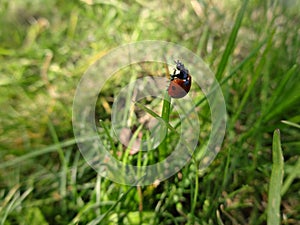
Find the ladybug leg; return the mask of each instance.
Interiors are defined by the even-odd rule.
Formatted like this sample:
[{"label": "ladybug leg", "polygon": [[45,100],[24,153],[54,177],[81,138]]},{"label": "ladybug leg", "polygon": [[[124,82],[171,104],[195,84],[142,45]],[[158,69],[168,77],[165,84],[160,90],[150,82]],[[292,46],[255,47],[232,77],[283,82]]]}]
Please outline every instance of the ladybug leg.
[{"label": "ladybug leg", "polygon": [[171,79],[171,80],[175,80],[174,79],[177,75],[176,74],[176,70],[175,68],[173,74],[170,75]]},{"label": "ladybug leg", "polygon": [[174,69],[173,74],[173,76],[176,76],[176,69]]}]

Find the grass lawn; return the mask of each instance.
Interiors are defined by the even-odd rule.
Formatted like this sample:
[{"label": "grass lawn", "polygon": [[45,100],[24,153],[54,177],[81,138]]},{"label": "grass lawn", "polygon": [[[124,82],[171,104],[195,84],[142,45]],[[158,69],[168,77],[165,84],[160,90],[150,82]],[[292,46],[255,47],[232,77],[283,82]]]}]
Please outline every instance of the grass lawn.
[{"label": "grass lawn", "polygon": [[[253,225],[300,224],[300,36],[300,2],[291,0],[248,0],[136,1],[77,0],[73,1],[43,0],[0,0],[0,225],[90,224],[161,225],[200,224],[249,224]],[[108,151],[124,168],[118,171],[95,170],[84,159],[88,157],[105,165],[111,163],[90,140],[90,151],[80,152],[74,134],[74,116],[77,121],[86,119],[74,113],[73,101],[76,106],[76,89],[89,70],[96,74],[84,91],[87,102],[95,96],[95,106],[90,112],[88,107],[79,107],[82,113],[92,113],[96,134]],[[116,67],[117,61],[106,59],[116,49],[130,43],[139,43],[146,40],[166,41],[178,45],[174,52],[158,48],[142,47],[140,56],[146,58],[154,52],[166,59],[168,63],[143,61],[120,68],[112,73],[100,92],[94,92],[97,81],[105,80],[106,70]],[[152,80],[168,79],[174,68],[174,57],[182,56],[182,62],[190,70],[192,78],[191,90],[186,97],[178,100],[170,99],[166,91],[169,82],[161,81],[152,86]],[[163,168],[158,167],[152,174],[144,176],[142,170],[136,171],[140,176],[135,181],[131,169],[135,166],[143,167],[157,164],[173,153],[174,149],[178,149],[177,159]],[[132,102],[137,87],[143,90],[163,90],[164,98],[148,97]],[[208,77],[210,72],[203,72],[207,66],[215,77],[213,81],[218,82],[220,97],[213,88],[207,91],[202,87],[211,80],[198,79],[201,73]],[[192,53],[193,57],[202,58],[204,67],[184,57],[183,48]],[[135,59],[136,55],[118,54],[118,60],[128,62]],[[149,83],[132,86],[128,84],[150,76]],[[175,166],[187,156],[192,157],[181,167]],[[163,179],[150,180],[160,174],[171,174]],[[220,146],[210,139],[211,135],[222,142]],[[211,144],[217,155],[206,151]],[[149,130],[153,121],[159,121],[158,125]],[[100,63],[107,60],[103,71]],[[179,107],[173,107],[173,102],[179,102]],[[126,185],[126,181],[132,179],[132,185]],[[222,105],[224,100],[224,111],[218,111]],[[183,140],[177,148],[178,139]]]}]

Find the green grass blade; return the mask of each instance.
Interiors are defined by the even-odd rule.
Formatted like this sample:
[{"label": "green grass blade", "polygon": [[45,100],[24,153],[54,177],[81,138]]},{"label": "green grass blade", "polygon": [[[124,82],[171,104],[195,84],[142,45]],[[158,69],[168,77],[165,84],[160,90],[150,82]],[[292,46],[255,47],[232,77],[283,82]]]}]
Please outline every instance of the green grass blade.
[{"label": "green grass blade", "polygon": [[[170,99],[167,99],[171,97],[166,97],[164,101],[163,112],[164,119],[157,114],[153,111],[149,109],[142,104],[138,102],[135,102],[136,105],[143,110],[151,115],[155,118],[161,121],[167,129],[162,129],[162,135],[168,136],[167,135],[167,131],[168,129],[176,135],[180,136],[180,134],[178,132],[170,123],[166,122],[166,120],[169,120],[170,106]],[[184,139],[183,141],[182,139],[183,143],[186,143],[186,146],[188,148],[189,152],[193,152],[189,147],[188,142],[187,144]],[[160,150],[164,150],[163,147],[163,145],[164,140],[160,146],[159,145]]]},{"label": "green grass blade", "polygon": [[[171,99],[167,92],[165,92],[165,97],[163,102],[162,115],[162,119],[164,120],[165,124],[169,124],[169,118],[171,109],[170,107],[171,103]],[[165,134],[164,132],[165,137],[162,142],[159,146],[159,150],[160,160],[163,160],[165,158],[166,154],[166,149],[168,149],[167,145],[168,129],[165,129]]]},{"label": "green grass blade", "polygon": [[101,126],[102,126],[107,137],[110,143],[111,147],[113,151],[114,157],[117,158],[117,149],[116,149],[114,141],[110,134],[109,128],[108,127],[103,120],[100,119],[99,122]]},{"label": "green grass blade", "polygon": [[265,116],[264,120],[267,121],[275,114],[279,111],[284,111],[284,109],[280,107],[285,106],[284,104],[277,105],[275,108],[275,110],[273,110],[274,105],[275,107],[276,100],[277,100],[279,96],[281,96],[284,90],[285,86],[292,76],[297,76],[296,71],[297,67],[295,64],[283,77],[276,88],[272,94],[272,95],[265,110],[265,112],[263,112],[264,118]]},{"label": "green grass blade", "polygon": [[[269,52],[273,45],[273,33],[269,35],[268,41],[266,47],[262,55],[262,58],[259,63],[256,71],[252,78],[251,82],[248,87],[241,100],[239,106],[236,111],[232,118],[230,125],[230,129],[232,129],[234,126],[240,115],[245,106],[246,106],[251,95],[255,89],[256,88],[256,84],[262,73],[266,62],[265,60]],[[261,119],[259,120],[257,120],[256,125],[260,123]],[[253,129],[256,127],[254,126],[251,128]]]},{"label": "green grass blade", "polygon": [[232,52],[234,48],[235,41],[240,27],[247,7],[248,1],[249,0],[245,0],[240,10],[236,20],[233,28],[229,37],[229,39],[227,44],[223,55],[217,71],[216,74],[217,81],[218,80],[220,80],[224,72],[227,65],[227,63]]},{"label": "green grass blade", "polygon": [[[112,212],[113,212],[117,205],[122,202],[133,189],[136,189],[135,185],[134,185],[129,188],[128,189],[125,193],[120,196],[115,202],[106,212],[89,223],[88,224],[88,225],[92,225],[101,224],[101,220],[102,221]],[[143,178],[143,177],[139,180],[141,181]],[[137,184],[139,181],[136,183]]]},{"label": "green grass blade", "polygon": [[300,159],[299,157],[295,166],[294,166],[292,170],[288,176],[285,180],[282,186],[281,192],[281,196],[283,196],[287,191],[290,187],[295,179],[297,179],[297,177],[300,177]]},{"label": "green grass blade", "polygon": [[[283,196],[287,191],[290,187],[294,180],[295,179],[299,176],[300,176],[300,158],[298,158],[296,165],[294,167],[291,171],[287,178],[285,180],[282,187],[281,192],[281,196]],[[282,120],[281,122],[296,128],[299,128],[300,130],[300,125],[289,121]]]},{"label": "green grass blade", "polygon": [[162,119],[167,123],[169,122],[169,117],[171,108],[170,107],[171,99],[167,92],[166,91],[165,97],[163,103],[162,115]]},{"label": "green grass blade", "polygon": [[[26,162],[30,159],[36,157],[49,153],[58,151],[58,149],[74,145],[77,143],[75,139],[73,138],[56,144],[51,145],[40,150],[32,150],[32,152],[23,155],[9,161],[1,162],[0,165],[0,169],[2,169],[11,166],[18,165],[19,163]],[[82,141],[90,139],[93,139],[89,137],[85,137],[87,138],[83,138]]]},{"label": "green grass blade", "polygon": [[293,127],[298,128],[300,129],[300,125],[289,121],[283,120],[281,122],[288,125]]},{"label": "green grass blade", "polygon": [[[151,110],[146,107],[142,104],[138,102],[135,102],[135,103],[138,107],[142,109],[151,115],[155,118],[162,120],[161,119],[163,118],[161,117],[157,114]],[[165,123],[165,124],[169,130],[170,129],[173,133],[174,132],[179,135],[175,128],[170,125],[169,123]],[[164,122],[165,122],[165,120],[161,121]]]},{"label": "green grass blade", "polygon": [[272,145],[273,161],[272,172],[269,187],[268,201],[267,214],[267,224],[270,225],[279,225],[280,223],[280,216],[281,190],[284,168],[283,170],[284,163],[281,146],[280,136],[280,132],[277,128],[274,133],[273,138],[273,147]]}]

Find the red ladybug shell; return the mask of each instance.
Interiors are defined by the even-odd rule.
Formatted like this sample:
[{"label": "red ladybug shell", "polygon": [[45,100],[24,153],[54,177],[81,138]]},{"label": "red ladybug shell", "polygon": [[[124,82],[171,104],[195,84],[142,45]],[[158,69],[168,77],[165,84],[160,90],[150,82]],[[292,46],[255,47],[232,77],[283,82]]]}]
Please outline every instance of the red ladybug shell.
[{"label": "red ladybug shell", "polygon": [[192,80],[190,75],[188,75],[187,79],[182,79],[175,77],[172,79],[168,88],[168,94],[173,98],[181,98],[185,96],[189,91],[191,86]]}]

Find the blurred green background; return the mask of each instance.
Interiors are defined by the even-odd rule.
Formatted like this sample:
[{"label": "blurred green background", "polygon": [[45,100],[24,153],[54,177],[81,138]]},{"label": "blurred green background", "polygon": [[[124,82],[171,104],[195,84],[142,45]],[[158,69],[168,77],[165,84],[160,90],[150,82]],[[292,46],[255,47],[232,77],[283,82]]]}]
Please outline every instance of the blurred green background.
[{"label": "blurred green background", "polygon": [[[163,224],[271,224],[272,213],[277,214],[267,207],[271,199],[281,196],[280,207],[280,217],[275,222],[283,224],[300,224],[300,134],[299,130],[300,118],[300,1],[257,0],[243,1],[232,0],[152,1],[102,1],[18,0],[14,1],[2,0],[0,4],[0,194],[0,224]],[[226,135],[221,151],[211,166],[203,173],[197,173],[197,162],[193,161],[167,181],[145,187],[132,187],[116,184],[101,177],[87,165],[78,150],[73,136],[72,125],[72,103],[77,83],[90,64],[113,48],[123,44],[142,40],[160,40],[174,42],[189,49],[204,60],[216,74],[222,88],[228,113],[228,121]],[[119,78],[110,81],[99,97],[98,113],[104,121],[103,127],[110,129],[110,114],[113,100],[119,90],[128,81],[128,71],[119,71]],[[284,173],[283,182],[270,182],[270,176],[278,167],[272,161],[272,152],[281,149],[273,141],[279,138],[272,133],[278,128],[281,133],[280,139],[284,160]],[[166,70],[161,66],[156,67],[146,64],[129,69],[130,74],[164,75]],[[209,109],[207,104],[198,99],[200,121],[209,122]],[[109,143],[112,138],[100,128],[101,137]],[[203,139],[208,136],[209,125],[203,125]],[[147,102],[145,106],[155,111],[157,103]],[[115,141],[115,150],[122,153],[122,145]],[[191,96],[197,96],[197,89],[192,87]],[[272,191],[272,187],[278,187],[279,192]]]}]

